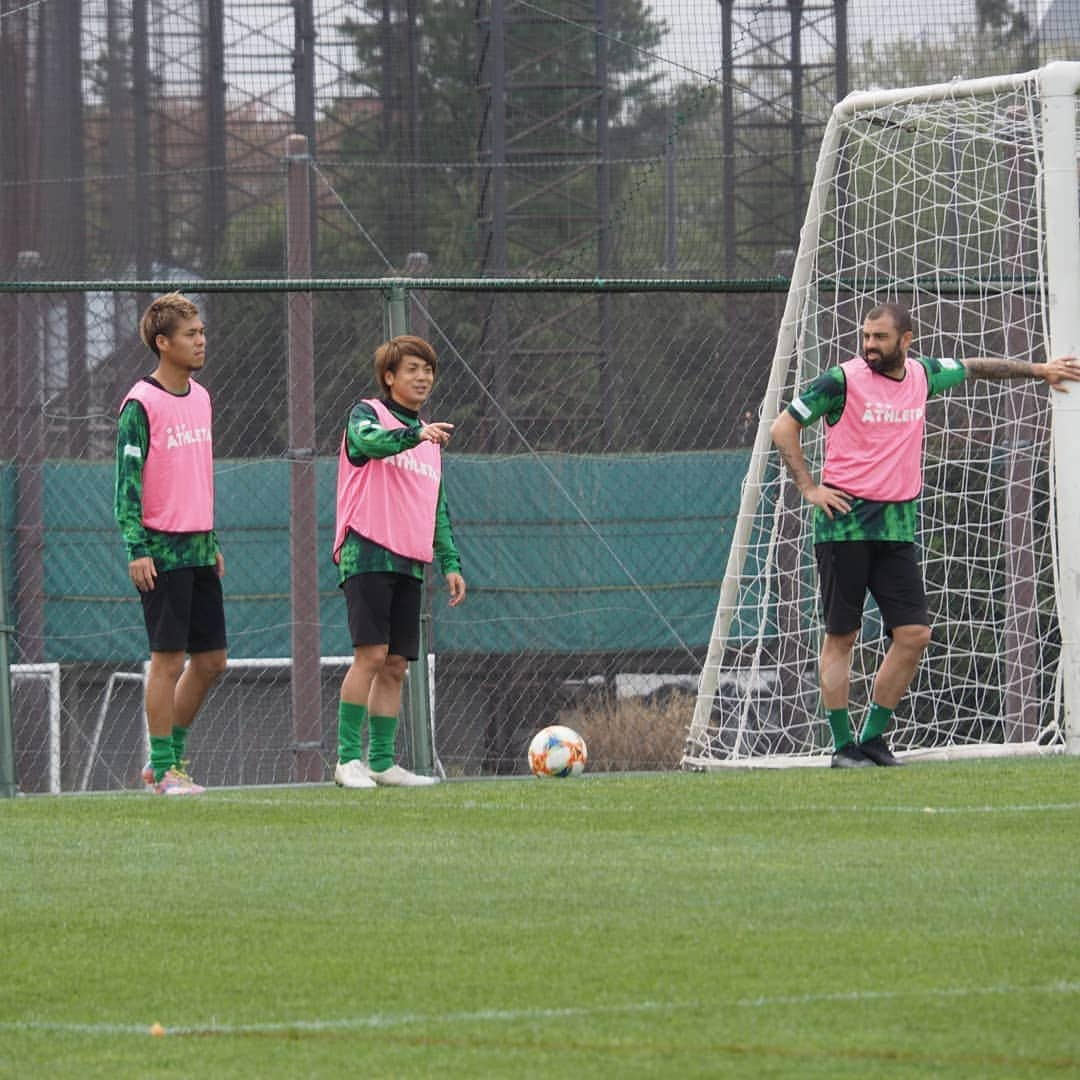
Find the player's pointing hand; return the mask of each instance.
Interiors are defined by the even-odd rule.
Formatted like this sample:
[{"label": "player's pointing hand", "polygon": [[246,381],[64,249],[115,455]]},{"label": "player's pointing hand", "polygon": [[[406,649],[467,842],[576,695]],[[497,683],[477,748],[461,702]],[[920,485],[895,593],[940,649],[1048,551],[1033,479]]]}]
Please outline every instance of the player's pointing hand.
[{"label": "player's pointing hand", "polygon": [[454,424],[442,422],[434,422],[422,426],[419,436],[421,441],[429,441],[440,446],[447,445],[454,428]]}]

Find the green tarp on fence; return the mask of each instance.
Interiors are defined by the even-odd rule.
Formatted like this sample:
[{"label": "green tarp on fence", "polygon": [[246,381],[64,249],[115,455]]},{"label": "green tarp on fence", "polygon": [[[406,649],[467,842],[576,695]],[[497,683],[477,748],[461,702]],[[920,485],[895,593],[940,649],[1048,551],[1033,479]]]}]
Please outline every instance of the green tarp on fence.
[{"label": "green tarp on fence", "polygon": [[[437,574],[432,636],[435,649],[476,653],[606,651],[700,646],[708,640],[749,451],[631,456],[448,456],[444,478],[469,590],[467,603],[449,610]],[[143,659],[145,642],[139,605],[128,581],[123,547],[113,517],[113,464],[48,463],[43,467],[46,660],[117,662]],[[289,464],[282,461],[224,460],[216,465],[218,531],[226,561],[225,587],[231,655],[238,657],[288,656],[290,651],[288,504]],[[323,655],[349,654],[344,611],[329,553],[333,532],[335,460],[317,462]],[[9,571],[14,570],[14,478],[8,465],[0,483]],[[10,571],[11,612],[17,618],[18,581]]]}]

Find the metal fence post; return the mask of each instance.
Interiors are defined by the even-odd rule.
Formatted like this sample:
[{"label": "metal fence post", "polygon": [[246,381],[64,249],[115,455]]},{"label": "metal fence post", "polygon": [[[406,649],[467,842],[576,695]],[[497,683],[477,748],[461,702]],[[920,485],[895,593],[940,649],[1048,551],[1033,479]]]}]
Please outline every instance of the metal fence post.
[{"label": "metal fence post", "polygon": [[[311,292],[290,292],[287,297],[288,331],[288,407],[290,478],[290,545],[292,682],[291,687],[296,776],[297,781],[317,781],[325,776],[321,755],[321,710],[320,603],[318,572],[315,427],[313,298]],[[307,137],[295,133],[287,139],[288,200],[287,209],[287,266],[291,278],[309,278],[311,273],[310,162]]]},{"label": "metal fence post", "polygon": [[[422,599],[419,647],[419,658],[409,664],[407,705],[408,739],[412,768],[418,774],[431,776],[434,771],[434,755],[430,704],[431,696],[428,663],[427,644],[430,638],[430,612],[427,607],[428,590],[425,586]],[[387,338],[409,333],[409,291],[402,283],[392,282],[383,290],[384,304],[384,326]]]},{"label": "metal fence post", "polygon": [[0,489],[0,798],[14,797],[17,793],[17,776],[14,750],[9,641],[13,628],[7,621],[7,591],[5,571],[5,533],[3,509],[3,493]]},{"label": "metal fence post", "polygon": [[[43,465],[45,457],[45,428],[43,416],[45,368],[45,316],[47,300],[31,292],[18,294],[16,306],[16,358],[14,396],[16,401],[15,490],[15,558],[13,573],[17,598],[17,621],[19,654],[26,663],[45,660],[44,565],[44,508]],[[20,279],[30,281],[41,277],[42,259],[37,250],[18,253],[17,262]]]}]

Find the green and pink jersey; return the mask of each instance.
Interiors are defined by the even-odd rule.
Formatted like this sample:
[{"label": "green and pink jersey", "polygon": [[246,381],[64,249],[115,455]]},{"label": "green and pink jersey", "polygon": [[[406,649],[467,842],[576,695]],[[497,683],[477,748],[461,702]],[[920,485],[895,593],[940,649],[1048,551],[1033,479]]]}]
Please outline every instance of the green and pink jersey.
[{"label": "green and pink jersey", "polygon": [[873,540],[915,541],[918,499],[922,484],[925,406],[928,399],[962,382],[966,372],[962,364],[952,359],[906,357],[904,378],[897,380],[876,372],[859,356],[829,369],[803,389],[787,410],[803,427],[825,417],[825,459],[820,482],[852,496],[852,511],[830,518],[817,506],[813,515],[814,541]]},{"label": "green and pink jersey", "polygon": [[122,403],[118,425],[116,460],[115,515],[124,539],[129,561],[148,556],[153,558],[159,570],[215,565],[218,546],[214,530],[214,487],[212,445],[212,408],[208,392],[192,379],[187,394],[174,395],[149,376],[135,384]]},{"label": "green and pink jersey", "polygon": [[425,565],[436,559],[443,574],[460,571],[461,561],[455,545],[442,483],[440,447],[420,439],[421,422],[417,413],[389,400],[366,399],[358,403],[350,414],[339,452],[336,523],[333,556],[339,571],[339,583],[358,573],[388,572],[423,578]]}]

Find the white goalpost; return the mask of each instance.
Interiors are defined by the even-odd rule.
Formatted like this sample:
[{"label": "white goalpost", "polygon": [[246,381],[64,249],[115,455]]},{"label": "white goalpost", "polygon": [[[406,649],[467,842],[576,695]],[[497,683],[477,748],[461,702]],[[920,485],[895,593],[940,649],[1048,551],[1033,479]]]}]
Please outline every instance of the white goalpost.
[{"label": "white goalpost", "polygon": [[[852,94],[835,107],[823,140],[798,252],[682,763],[685,768],[828,764],[832,744],[818,697],[817,660],[822,633],[808,511],[771,445],[770,425],[802,385],[858,352],[861,317],[873,304],[896,299],[912,310],[916,336],[912,351],[938,357],[1002,356],[1031,361],[1080,353],[1080,222],[1077,177],[1079,63],[1054,63],[1034,72],[917,88]],[[1080,752],[1080,487],[1069,466],[1080,461],[1080,388],[1053,394],[1042,381],[971,380],[929,403],[919,537],[934,639],[888,733],[895,747],[908,757]],[[886,640],[873,602],[867,606],[852,674],[852,718],[860,721]],[[803,449],[813,474],[821,469],[820,423],[803,432]]]},{"label": "white goalpost", "polygon": [[47,722],[47,790],[56,795],[61,789],[61,672],[59,662],[13,664],[10,668],[12,693],[18,693],[21,686],[28,683],[44,684]]}]

